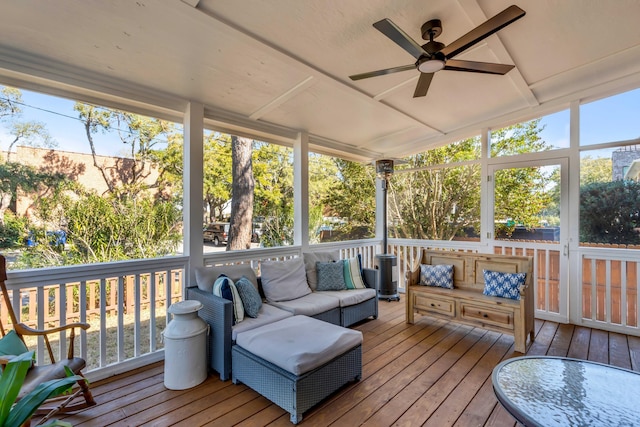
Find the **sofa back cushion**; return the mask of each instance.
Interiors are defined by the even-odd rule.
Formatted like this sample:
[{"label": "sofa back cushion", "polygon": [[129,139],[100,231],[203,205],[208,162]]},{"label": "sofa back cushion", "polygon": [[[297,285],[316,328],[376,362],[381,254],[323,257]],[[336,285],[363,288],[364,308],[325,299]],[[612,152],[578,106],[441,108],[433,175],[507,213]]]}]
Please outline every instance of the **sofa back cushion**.
[{"label": "sofa back cushion", "polygon": [[199,289],[211,293],[213,288],[213,284],[220,275],[225,275],[235,282],[244,276],[258,289],[258,282],[254,271],[249,264],[241,264],[237,265],[230,265],[207,267],[198,267],[195,271],[196,283]]},{"label": "sofa back cushion", "polygon": [[304,264],[306,272],[307,281],[308,285],[312,290],[316,290],[318,281],[316,263],[319,262],[329,262],[336,261],[340,259],[339,251],[326,251],[322,252],[309,252],[303,253]]},{"label": "sofa back cushion", "polygon": [[302,297],[312,292],[308,284],[304,264],[301,258],[292,258],[294,259],[283,261],[263,261],[261,264],[261,276],[262,286],[266,299],[271,302],[286,301]]}]

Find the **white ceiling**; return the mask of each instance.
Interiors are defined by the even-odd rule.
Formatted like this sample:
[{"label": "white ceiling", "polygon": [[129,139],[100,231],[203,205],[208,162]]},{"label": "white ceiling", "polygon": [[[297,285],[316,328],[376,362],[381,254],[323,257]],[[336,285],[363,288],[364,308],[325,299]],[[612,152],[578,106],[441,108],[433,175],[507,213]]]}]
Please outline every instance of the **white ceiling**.
[{"label": "white ceiling", "polygon": [[[188,101],[203,102],[208,124],[219,129],[273,141],[289,142],[301,131],[309,132],[312,148],[358,160],[405,156],[433,146],[478,133],[480,128],[501,125],[566,107],[570,101],[596,97],[640,86],[640,1],[636,0],[365,0],[55,0],[0,0],[0,83],[176,119],[184,112]],[[525,10],[527,15],[459,55],[457,59],[513,64],[517,67],[504,76],[446,71],[436,73],[426,98],[412,98],[418,72],[414,70],[352,82],[348,75],[413,63],[415,59],[371,26],[376,21],[388,17],[421,44],[420,27],[427,19],[442,19],[443,33],[437,40],[447,45],[513,3]]]}]

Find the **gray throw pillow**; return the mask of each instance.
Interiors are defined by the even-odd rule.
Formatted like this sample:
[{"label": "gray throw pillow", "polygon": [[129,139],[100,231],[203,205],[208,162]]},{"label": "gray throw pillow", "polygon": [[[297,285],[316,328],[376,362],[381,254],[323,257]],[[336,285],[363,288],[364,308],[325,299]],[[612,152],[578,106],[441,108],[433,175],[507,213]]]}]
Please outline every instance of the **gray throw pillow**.
[{"label": "gray throw pillow", "polygon": [[299,298],[311,293],[311,289],[308,286],[303,262],[301,258],[295,258],[285,261],[263,261],[261,264],[261,269],[262,287],[267,301],[275,302],[291,300]]},{"label": "gray throw pillow", "polygon": [[311,290],[316,290],[317,284],[317,277],[316,262],[327,262],[336,261],[340,259],[339,251],[319,251],[317,252],[307,252],[303,253],[303,256],[307,279],[308,284]]},{"label": "gray throw pillow", "polygon": [[252,318],[256,318],[262,305],[262,300],[257,289],[254,286],[245,276],[236,281],[235,285],[242,301],[244,308],[245,314]]},{"label": "gray throw pillow", "polygon": [[336,262],[316,262],[317,278],[317,284],[316,291],[328,291],[343,290],[347,288],[344,279],[344,265],[342,261]]}]

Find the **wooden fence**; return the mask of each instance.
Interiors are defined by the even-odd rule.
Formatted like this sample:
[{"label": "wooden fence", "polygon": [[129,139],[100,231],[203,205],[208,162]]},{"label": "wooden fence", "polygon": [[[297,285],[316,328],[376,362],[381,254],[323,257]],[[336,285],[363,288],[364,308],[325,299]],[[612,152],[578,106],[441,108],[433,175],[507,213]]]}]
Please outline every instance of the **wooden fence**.
[{"label": "wooden fence", "polygon": [[[118,287],[119,281],[123,282],[123,295],[121,309],[124,314],[133,313],[136,301],[135,294],[135,275],[125,276],[86,281],[86,306],[84,307],[87,321],[100,316],[102,312],[109,316],[116,316],[120,308],[118,302]],[[66,308],[62,310],[60,297],[61,285],[43,286],[44,295],[47,300],[45,305],[44,320],[46,327],[58,326],[63,318],[66,323],[79,322],[81,318],[80,287],[82,282],[65,283],[66,299]],[[172,302],[180,301],[182,294],[182,271],[178,270],[171,272],[158,272],[139,275],[140,285],[139,307],[143,311],[148,309],[152,303],[150,295],[154,295],[156,305],[164,305],[167,300],[166,289],[166,282],[169,276],[175,286],[171,286],[172,294],[170,298]],[[38,288],[20,289],[20,321],[34,328],[38,328]],[[0,303],[0,318],[5,325],[9,324],[7,310],[3,310]],[[101,308],[101,295],[105,300],[105,304]],[[151,286],[155,286],[155,292],[151,292]],[[103,292],[102,286],[106,287]]]}]

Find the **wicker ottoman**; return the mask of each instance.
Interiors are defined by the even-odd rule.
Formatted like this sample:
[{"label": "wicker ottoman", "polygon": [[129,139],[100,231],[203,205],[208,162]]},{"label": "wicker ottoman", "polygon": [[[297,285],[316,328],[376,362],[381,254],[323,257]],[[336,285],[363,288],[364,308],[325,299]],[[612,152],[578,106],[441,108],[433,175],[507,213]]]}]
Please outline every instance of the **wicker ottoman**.
[{"label": "wicker ottoman", "polygon": [[350,381],[360,379],[362,374],[362,333],[305,316],[293,316],[237,335],[236,345],[232,346],[232,380],[234,384],[243,383],[290,413],[291,422],[295,424],[301,421],[303,413]]}]

